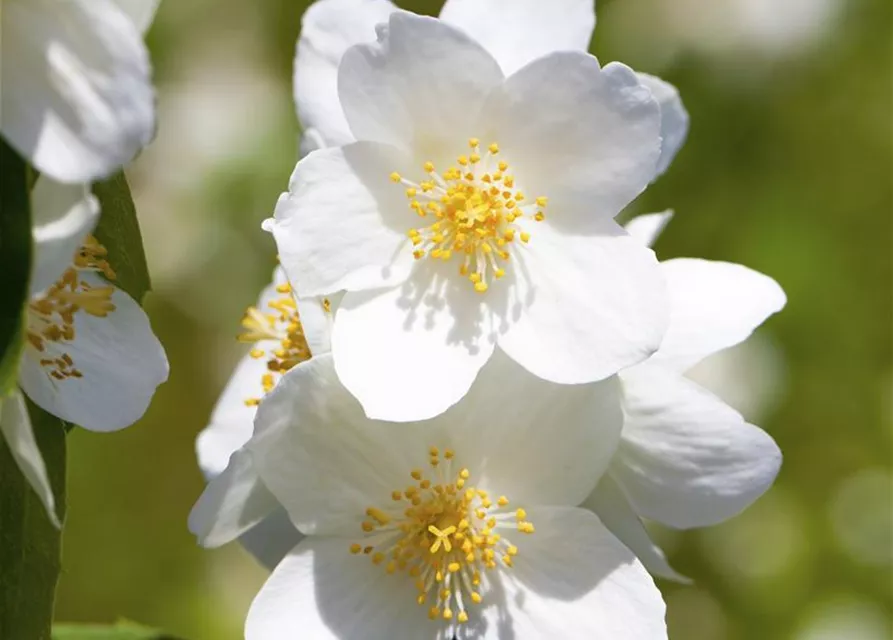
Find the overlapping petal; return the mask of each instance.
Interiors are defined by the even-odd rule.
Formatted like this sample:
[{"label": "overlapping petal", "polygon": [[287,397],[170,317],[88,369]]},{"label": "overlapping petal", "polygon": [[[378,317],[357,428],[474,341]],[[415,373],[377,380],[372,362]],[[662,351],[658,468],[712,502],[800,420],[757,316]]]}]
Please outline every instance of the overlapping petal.
[{"label": "overlapping petal", "polygon": [[638,515],[678,528],[687,528],[712,525],[732,517],[748,506],[766,491],[775,479],[781,463],[781,453],[772,438],[759,428],[745,422],[737,412],[701,387],[675,373],[649,363],[622,373],[626,416],[620,446],[611,465],[611,472]]},{"label": "overlapping petal", "polygon": [[337,70],[343,55],[351,45],[374,42],[376,38],[375,26],[387,22],[389,15],[398,9],[390,0],[320,0],[309,7],[303,17],[300,37],[297,46],[294,68],[294,96],[299,118],[305,131],[311,130],[310,137],[315,138],[312,148],[343,145],[354,141],[338,96]]},{"label": "overlapping petal", "polygon": [[516,304],[509,307],[508,330],[499,337],[498,345],[514,359],[536,375],[555,382],[568,384],[599,380],[648,358],[660,345],[668,320],[666,294],[657,261],[652,252],[630,237],[614,221],[604,220],[599,223],[601,235],[567,236],[545,224],[531,223],[529,248],[520,255],[513,269],[517,274]]},{"label": "overlapping petal", "polygon": [[611,63],[602,68],[594,57],[580,52],[558,52],[538,59],[508,78],[488,99],[483,116],[486,133],[478,133],[483,139],[497,141],[518,182],[530,196],[545,196],[549,198],[548,223],[578,234],[587,232],[593,225],[615,216],[651,182],[660,152],[660,108],[649,90],[632,70],[620,63]]},{"label": "overlapping petal", "polygon": [[656,169],[655,179],[666,171],[685,141],[689,127],[689,115],[683,104],[678,91],[674,86],[658,77],[643,73],[638,73],[639,79],[651,90],[654,97],[659,103],[661,111],[661,152]]},{"label": "overlapping petal", "polygon": [[657,213],[643,214],[635,217],[625,225],[625,229],[629,235],[642,242],[645,246],[652,247],[674,215],[673,210],[665,210],[667,211]]},{"label": "overlapping petal", "polygon": [[499,63],[504,73],[508,76],[535,59],[556,51],[587,51],[595,25],[595,3],[591,0],[495,0],[446,0],[441,11],[440,18],[464,31],[487,49]]},{"label": "overlapping petal", "polygon": [[0,31],[5,52],[0,63],[3,85],[0,107],[0,130],[5,138],[42,173],[65,183],[84,183],[105,177],[130,160],[154,135],[154,100],[148,55],[139,29],[113,0],[7,0],[3,6],[3,19]]},{"label": "overlapping petal", "polygon": [[[20,364],[20,385],[27,395],[43,409],[65,420],[94,431],[114,431],[130,425],[144,414],[156,389],[168,377],[168,363],[162,346],[153,333],[146,314],[134,300],[121,290],[115,289],[110,299],[116,308],[105,317],[98,317],[79,311],[75,317],[76,338],[65,342],[64,350],[72,359],[82,376],[57,380],[51,377],[39,362],[40,355],[27,348]],[[95,288],[109,285],[93,273],[83,273],[78,276]]]},{"label": "overlapping petal", "polygon": [[652,361],[679,371],[684,371],[705,357],[742,341],[770,316],[784,307],[787,298],[780,286],[771,278],[741,265],[696,259],[681,258],[662,262],[661,267],[669,291],[671,314],[670,325],[659,350]]}]

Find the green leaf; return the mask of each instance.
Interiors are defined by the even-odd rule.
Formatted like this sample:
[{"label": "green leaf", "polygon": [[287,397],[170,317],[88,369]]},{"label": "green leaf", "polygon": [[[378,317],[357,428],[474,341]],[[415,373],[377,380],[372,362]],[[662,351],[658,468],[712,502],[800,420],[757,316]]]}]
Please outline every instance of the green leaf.
[{"label": "green leaf", "polygon": [[178,639],[159,631],[154,630],[126,621],[121,621],[114,625],[59,624],[53,627],[52,640],[176,640]]},{"label": "green leaf", "polygon": [[0,138],[0,272],[2,279],[0,290],[0,398],[9,393],[16,384],[19,359],[23,344],[22,328],[28,295],[32,247],[30,212],[29,177],[27,164]]},{"label": "green leaf", "polygon": [[[4,440],[0,437],[0,639],[49,640],[56,585],[60,569],[61,533],[48,519],[44,506],[19,469]],[[60,518],[64,518],[65,496],[66,440],[61,421],[40,409],[28,400],[28,408],[35,436],[46,465]]]},{"label": "green leaf", "polygon": [[94,234],[108,251],[108,260],[116,273],[115,285],[126,292],[138,302],[142,302],[144,295],[151,287],[146,260],[134,204],[128,184],[123,172],[119,172],[108,179],[93,185],[93,192],[100,202],[101,210],[100,220]]}]

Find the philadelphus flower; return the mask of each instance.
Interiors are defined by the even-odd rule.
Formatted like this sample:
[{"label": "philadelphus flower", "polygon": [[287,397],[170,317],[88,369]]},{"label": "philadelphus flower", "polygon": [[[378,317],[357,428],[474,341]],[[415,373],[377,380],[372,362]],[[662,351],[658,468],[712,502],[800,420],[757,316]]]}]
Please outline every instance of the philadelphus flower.
[{"label": "philadelphus flower", "polygon": [[[338,376],[371,417],[405,422],[436,416],[461,398],[494,351],[502,351],[538,377],[567,385],[596,381],[647,358],[659,345],[668,321],[664,285],[653,253],[628,235],[611,219],[655,178],[661,153],[662,110],[646,81],[621,64],[601,65],[585,51],[594,18],[591,2],[542,3],[449,2],[441,20],[392,11],[386,2],[353,3],[340,1],[315,4],[304,23],[314,26],[298,46],[298,97],[336,81],[327,70],[346,40],[368,37],[362,16],[391,14],[378,28],[378,42],[348,47],[337,66],[337,102],[321,90],[317,107],[302,110],[319,115],[328,104],[332,115],[309,123],[317,144],[338,139],[344,146],[318,149],[299,162],[267,228],[275,235],[284,270],[304,295],[317,296],[347,290],[333,325],[332,348]],[[327,129],[342,116],[349,127],[349,137]],[[354,14],[334,11],[355,4],[368,7]],[[311,66],[300,63],[305,51]]]},{"label": "philadelphus flower", "polygon": [[[167,379],[168,365],[163,348],[151,330],[147,316],[133,299],[113,285],[116,274],[106,258],[106,249],[90,234],[100,213],[96,199],[81,186],[59,184],[41,176],[32,193],[35,255],[31,281],[31,300],[26,309],[25,342],[19,369],[19,387],[38,406],[57,417],[92,431],[113,431],[130,425],[144,414],[157,386]],[[23,395],[17,392],[3,400],[0,429],[15,459],[45,505],[51,519],[59,525],[44,463],[34,438]]]},{"label": "philadelphus flower", "polygon": [[[682,258],[660,263],[669,287],[671,305],[671,323],[661,348],[646,362],[621,372],[625,417],[620,445],[607,473],[585,503],[656,575],[680,579],[648,536],[639,518],[652,520],[680,529],[713,525],[736,515],[763,494],[773,482],[781,464],[781,452],[768,434],[746,422],[739,413],[682,374],[705,357],[745,340],[768,316],[782,309],[786,301],[783,291],[773,279],[737,264]],[[626,230],[647,244],[652,244],[668,220],[670,213],[635,217]]]},{"label": "philadelphus flower", "polygon": [[616,640],[666,638],[661,595],[642,565],[589,511],[577,507],[597,483],[616,447],[622,423],[618,379],[570,387],[539,380],[502,354],[494,354],[467,395],[446,413],[424,423],[400,424],[370,420],[335,375],[332,355],[319,356],[288,372],[258,408],[255,434],[246,446],[261,479],[286,510],[292,522],[306,537],[281,560],[251,606],[246,625],[247,640],[274,640],[299,634],[316,639],[415,638],[600,638]]},{"label": "philadelphus flower", "polygon": [[0,0],[0,36],[3,46],[0,74],[2,85],[0,96],[0,134],[41,173],[65,183],[91,182],[105,177],[130,160],[154,135],[154,96],[150,78],[150,65],[142,34],[151,22],[159,0]]},{"label": "philadelphus flower", "polygon": [[243,331],[238,337],[241,342],[251,344],[251,349],[240,361],[223,391],[212,413],[209,425],[197,436],[196,447],[199,465],[210,484],[189,519],[190,528],[205,545],[214,546],[228,542],[242,534],[242,543],[261,561],[272,567],[295,543],[295,532],[284,511],[259,480],[248,455],[240,450],[252,435],[255,416],[259,404],[286,372],[317,356],[330,352],[330,330],[333,308],[339,297],[312,299],[296,297],[282,269],[277,267],[271,284],[263,290],[256,306],[247,309],[242,321]]}]

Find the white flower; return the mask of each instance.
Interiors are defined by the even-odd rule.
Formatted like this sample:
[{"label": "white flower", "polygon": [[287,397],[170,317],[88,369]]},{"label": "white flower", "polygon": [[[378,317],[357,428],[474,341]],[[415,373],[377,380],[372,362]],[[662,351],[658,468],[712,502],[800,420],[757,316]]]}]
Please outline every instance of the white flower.
[{"label": "white flower", "polygon": [[[248,307],[242,321],[244,332],[238,337],[241,342],[252,344],[252,348],[240,361],[223,391],[212,413],[209,424],[199,435],[196,442],[198,462],[210,484],[190,516],[189,527],[205,545],[222,544],[242,535],[242,543],[262,562],[272,568],[295,543],[296,532],[282,509],[260,482],[248,456],[240,450],[252,435],[255,415],[261,401],[275,386],[285,372],[315,357],[330,352],[330,333],[332,314],[340,296],[328,298],[300,298],[295,296],[281,268],[277,266],[271,284],[262,291],[256,307]],[[250,510],[253,515],[249,518],[244,517]]]},{"label": "white flower", "polygon": [[482,370],[478,381],[464,399],[444,414],[425,423],[397,424],[370,420],[336,378],[331,356],[321,356],[290,371],[259,407],[255,434],[246,447],[265,485],[285,507],[293,523],[308,536],[286,555],[255,599],[246,624],[247,640],[290,638],[298,631],[314,639],[407,638],[596,638],[653,640],[666,637],[662,598],[644,568],[588,511],[577,507],[598,480],[615,449],[622,422],[617,378],[587,385],[558,386],[536,378],[499,353]]},{"label": "white flower", "polygon": [[465,33],[438,20],[397,11],[379,31],[379,43],[351,47],[339,62],[338,85],[341,106],[357,142],[315,151],[299,163],[269,225],[277,241],[282,263],[292,282],[307,296],[347,290],[335,319],[332,342],[338,376],[371,417],[407,422],[437,415],[461,398],[497,347],[537,376],[554,382],[574,384],[599,380],[647,358],[659,345],[667,320],[664,286],[654,256],[611,219],[653,180],[660,151],[661,109],[644,83],[628,68],[615,62],[604,67],[583,51],[553,51],[559,48],[579,48],[579,38],[550,40],[549,51],[506,79],[496,59]]},{"label": "white flower", "polygon": [[[19,384],[23,392],[41,408],[62,419],[93,431],[111,431],[127,427],[143,415],[158,385],[167,379],[168,365],[163,348],[153,333],[145,313],[131,297],[111,284],[116,277],[103,248],[90,233],[99,215],[98,203],[83,186],[59,184],[41,176],[32,193],[35,253],[31,281],[31,300],[26,309],[25,340],[19,368]],[[23,398],[17,393],[3,402],[0,428],[15,458],[45,504],[52,519],[58,524],[52,495],[43,462],[33,436]]]},{"label": "white flower", "polygon": [[65,183],[89,182],[105,177],[130,160],[154,135],[154,96],[150,78],[150,64],[141,33],[151,22],[158,0],[0,0],[1,19],[0,32],[3,48],[0,70],[3,91],[0,100],[0,131],[5,139],[41,173]]},{"label": "white flower", "polygon": [[[681,579],[668,565],[661,551],[651,542],[639,518],[647,518],[680,529],[712,525],[737,515],[771,487],[781,465],[781,453],[772,438],[708,391],[683,376],[684,372],[703,358],[745,340],[767,317],[782,309],[787,299],[775,280],[737,264],[681,258],[660,263],[668,284],[671,302],[671,322],[662,346],[648,361],[620,373],[624,394],[625,418],[620,445],[607,473],[585,503],[656,575]],[[628,226],[629,232],[650,246],[670,217],[669,212],[636,217]]]}]

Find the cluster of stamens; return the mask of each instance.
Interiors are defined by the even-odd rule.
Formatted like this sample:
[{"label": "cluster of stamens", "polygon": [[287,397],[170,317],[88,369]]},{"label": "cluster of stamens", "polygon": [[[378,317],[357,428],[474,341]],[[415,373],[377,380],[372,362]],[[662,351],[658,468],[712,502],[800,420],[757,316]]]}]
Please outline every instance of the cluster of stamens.
[{"label": "cluster of stamens", "polygon": [[350,545],[350,553],[367,555],[375,565],[381,565],[388,574],[404,572],[414,579],[418,591],[417,604],[427,606],[429,619],[463,623],[469,621],[468,605],[482,603],[485,572],[500,566],[511,567],[519,549],[503,537],[497,530],[512,529],[525,534],[534,533],[534,527],[524,509],[508,510],[509,501],[504,495],[494,499],[485,491],[469,485],[470,472],[466,467],[453,472],[454,451],[447,449],[441,454],[437,447],[429,449],[429,465],[435,480],[429,479],[421,468],[410,472],[413,483],[404,489],[392,491],[392,504],[386,509],[371,507],[366,510],[367,520],[362,522],[363,542]]},{"label": "cluster of stamens", "polygon": [[[310,359],[312,355],[304,331],[291,287],[287,282],[276,286],[276,292],[280,295],[267,303],[267,308],[264,312],[254,307],[247,308],[241,323],[245,331],[237,337],[240,342],[256,344],[249,354],[256,359],[267,358],[267,371],[262,375],[261,382],[264,394],[269,393],[275,385],[277,377],[300,363]],[[249,398],[244,401],[247,406],[257,406],[262,398]],[[273,348],[265,349],[258,344],[266,341],[272,341],[277,343]],[[327,299],[322,302],[325,311],[329,311],[330,305]]]},{"label": "cluster of stamens", "polygon": [[26,335],[27,342],[41,354],[39,361],[53,379],[60,380],[83,377],[70,355],[51,346],[74,340],[76,335],[75,316],[79,311],[95,317],[105,317],[116,309],[111,299],[114,290],[112,286],[93,287],[79,276],[81,271],[101,272],[108,280],[114,280],[116,276],[107,259],[107,250],[90,234],[74,257],[72,266],[68,268],[56,282],[37,298],[29,302]]},{"label": "cluster of stamens", "polygon": [[509,163],[498,159],[499,145],[491,143],[483,154],[478,139],[469,139],[471,154],[457,157],[457,164],[440,174],[431,161],[422,166],[429,179],[415,183],[394,172],[390,177],[393,182],[404,185],[410,208],[420,217],[432,220],[430,225],[408,230],[408,236],[414,247],[414,257],[419,260],[426,256],[432,259],[448,261],[455,255],[462,260],[458,272],[473,283],[475,290],[482,293],[488,290],[491,278],[502,279],[510,258],[509,248],[517,241],[528,243],[531,235],[516,223],[520,218],[530,218],[537,221],[544,221],[547,198],[541,195],[530,202],[515,185],[515,177],[509,173]]}]

